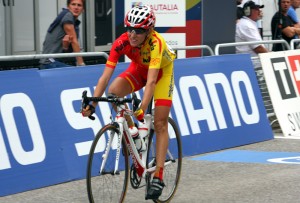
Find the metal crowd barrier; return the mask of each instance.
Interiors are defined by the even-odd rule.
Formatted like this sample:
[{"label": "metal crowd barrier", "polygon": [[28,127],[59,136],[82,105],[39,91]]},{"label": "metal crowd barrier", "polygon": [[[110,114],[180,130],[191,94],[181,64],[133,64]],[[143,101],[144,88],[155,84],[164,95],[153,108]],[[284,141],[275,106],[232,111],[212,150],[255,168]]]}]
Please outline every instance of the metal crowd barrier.
[{"label": "metal crowd barrier", "polygon": [[175,50],[187,50],[202,49],[207,49],[209,51],[210,55],[215,55],[212,49],[207,45],[197,45],[193,46],[177,46],[171,47]]},{"label": "metal crowd barrier", "polygon": [[297,47],[295,47],[295,43],[300,42],[300,39],[292,39],[290,43],[290,46],[292,50],[297,49]]},{"label": "metal crowd barrier", "polygon": [[[80,52],[76,53],[65,53],[47,54],[43,54],[23,55],[16,55],[4,56],[0,56],[0,61],[10,61],[27,60],[31,60],[47,58],[63,58],[80,56],[84,57],[93,56],[101,56],[105,58],[106,59],[108,59],[109,55],[107,53],[103,52]],[[214,55],[214,53],[212,49],[209,46],[205,45],[199,45],[195,46],[183,46],[171,47],[175,50],[186,50],[201,49],[205,49],[209,51],[210,55]]]},{"label": "metal crowd barrier", "polygon": [[291,48],[289,44],[284,40],[283,39],[281,40],[271,40],[259,41],[243,42],[227,43],[217,44],[215,47],[215,55],[220,55],[219,53],[219,49],[222,47],[231,47],[247,45],[260,44],[284,44],[289,51]]},{"label": "metal crowd barrier", "polygon": [[60,58],[73,57],[80,56],[84,57],[91,56],[102,56],[108,59],[108,54],[104,52],[80,52],[76,53],[69,53],[51,54],[44,54],[26,55],[16,55],[4,56],[0,56],[0,61],[9,61],[26,60],[30,60],[48,58]]}]

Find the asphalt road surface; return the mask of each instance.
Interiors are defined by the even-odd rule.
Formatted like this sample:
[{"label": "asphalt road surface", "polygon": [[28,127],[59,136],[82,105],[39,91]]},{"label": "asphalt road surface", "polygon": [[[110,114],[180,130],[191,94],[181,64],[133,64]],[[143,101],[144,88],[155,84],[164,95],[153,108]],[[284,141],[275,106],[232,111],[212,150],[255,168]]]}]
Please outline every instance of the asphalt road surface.
[{"label": "asphalt road surface", "polygon": [[[185,157],[183,161],[182,175],[179,187],[175,196],[171,202],[176,203],[248,203],[300,203],[300,139],[288,139],[276,138],[272,140],[243,146],[201,155],[190,157]],[[86,190],[85,180],[79,180],[57,185],[21,193],[0,198],[0,203],[83,203],[88,202]],[[128,190],[126,202],[134,203],[149,202],[144,200],[144,189],[136,190]]]}]

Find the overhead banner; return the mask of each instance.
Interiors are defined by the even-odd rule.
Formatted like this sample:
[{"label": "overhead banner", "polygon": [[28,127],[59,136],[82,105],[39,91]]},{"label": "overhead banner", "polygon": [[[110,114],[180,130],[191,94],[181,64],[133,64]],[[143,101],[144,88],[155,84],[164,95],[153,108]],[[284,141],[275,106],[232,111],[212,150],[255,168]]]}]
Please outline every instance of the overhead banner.
[{"label": "overhead banner", "polygon": [[[105,65],[98,65],[82,67],[70,67],[47,70],[36,70],[0,71],[0,196],[16,193],[73,180],[85,178],[88,154],[94,137],[102,126],[110,122],[111,105],[104,103],[99,104],[96,110],[94,121],[84,117],[79,113],[82,93],[85,89],[89,96],[93,95],[94,89],[99,77],[102,73]],[[268,121],[252,64],[250,55],[225,55],[219,56],[175,60],[175,83],[172,109],[170,115],[178,125],[182,138],[182,149],[185,157],[272,139],[273,135]],[[128,63],[119,63],[115,70],[114,78],[128,67]],[[99,149],[99,153],[104,153],[106,140],[104,136],[102,144]],[[140,98],[143,94],[142,90],[137,93]]]},{"label": "overhead banner", "polygon": [[261,54],[259,55],[264,73],[269,92],[276,116],[278,120],[283,133],[286,136],[300,136],[300,57],[299,50],[290,50],[292,51],[274,52]]}]

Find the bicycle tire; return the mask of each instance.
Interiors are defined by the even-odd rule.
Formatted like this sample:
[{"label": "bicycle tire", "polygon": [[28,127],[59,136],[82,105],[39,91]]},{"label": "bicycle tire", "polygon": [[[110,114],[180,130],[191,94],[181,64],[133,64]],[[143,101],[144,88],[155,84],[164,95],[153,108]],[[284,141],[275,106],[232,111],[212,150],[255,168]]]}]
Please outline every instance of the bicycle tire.
[{"label": "bicycle tire", "polygon": [[[168,151],[172,154],[174,161],[170,164],[164,167],[164,180],[165,186],[162,192],[162,194],[157,200],[153,200],[154,202],[161,203],[169,202],[174,196],[178,186],[180,178],[182,163],[182,152],[181,137],[178,128],[176,124],[172,118],[168,118],[168,126],[169,140]],[[155,160],[156,153],[156,140],[155,131],[151,130],[149,137],[149,144],[147,154],[146,164],[147,168],[149,168],[155,165],[155,161],[152,165],[150,165],[151,161]],[[166,157],[166,161],[170,160],[171,158],[167,153]]]},{"label": "bicycle tire", "polygon": [[105,136],[107,138],[110,133],[119,133],[118,129],[114,125],[110,124],[103,127],[97,134],[93,142],[89,153],[86,182],[87,186],[87,192],[90,203],[101,203],[99,202],[107,203],[111,202],[115,203],[124,201],[128,187],[129,175],[129,164],[128,151],[123,137],[122,142],[122,148],[120,153],[119,166],[119,174],[113,174],[115,164],[116,156],[116,150],[110,149],[104,168],[104,173],[100,174],[100,167],[103,160],[102,157],[102,153],[96,152],[96,151],[100,145],[103,152],[108,142],[104,142],[101,138]]}]

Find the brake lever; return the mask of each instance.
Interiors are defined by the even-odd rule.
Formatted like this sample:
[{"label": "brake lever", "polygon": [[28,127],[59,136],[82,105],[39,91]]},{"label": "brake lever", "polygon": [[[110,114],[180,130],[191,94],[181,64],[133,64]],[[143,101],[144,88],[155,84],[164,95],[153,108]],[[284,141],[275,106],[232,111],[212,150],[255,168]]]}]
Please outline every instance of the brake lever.
[{"label": "brake lever", "polygon": [[134,113],[139,107],[140,102],[141,104],[141,100],[137,98],[137,96],[135,92],[133,92],[132,95],[132,101],[133,109]]},{"label": "brake lever", "polygon": [[[89,100],[87,98],[87,91],[85,91],[87,90],[83,91],[82,95],[81,108],[80,113],[82,113],[83,109],[84,109],[88,106],[86,105],[89,105]],[[87,117],[90,118],[88,119],[95,120],[95,117],[91,115]]]},{"label": "brake lever", "polygon": [[[138,109],[141,102],[141,100],[137,98],[137,96],[135,92],[132,93],[132,98],[133,112],[134,112]],[[140,120],[140,122],[144,122],[144,118],[143,120]]]}]

